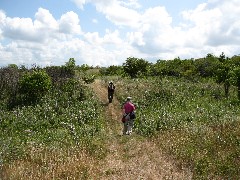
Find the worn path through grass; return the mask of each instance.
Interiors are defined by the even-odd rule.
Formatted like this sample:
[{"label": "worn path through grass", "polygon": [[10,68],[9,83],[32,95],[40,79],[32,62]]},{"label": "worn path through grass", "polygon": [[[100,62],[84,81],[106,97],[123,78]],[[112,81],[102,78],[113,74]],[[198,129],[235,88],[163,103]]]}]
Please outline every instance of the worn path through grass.
[{"label": "worn path through grass", "polygon": [[100,163],[99,168],[99,179],[130,179],[134,180],[139,179],[150,179],[155,180],[168,179],[185,180],[192,179],[192,174],[190,170],[184,169],[179,169],[176,165],[173,160],[167,157],[162,151],[154,142],[140,136],[134,133],[130,136],[122,136],[121,109],[121,104],[114,96],[113,103],[109,104],[107,97],[107,89],[101,81],[102,80],[96,80],[91,86],[99,98],[101,102],[104,107],[104,116],[108,125],[106,130],[108,135],[106,141],[107,142],[106,146],[108,153],[105,159]]}]

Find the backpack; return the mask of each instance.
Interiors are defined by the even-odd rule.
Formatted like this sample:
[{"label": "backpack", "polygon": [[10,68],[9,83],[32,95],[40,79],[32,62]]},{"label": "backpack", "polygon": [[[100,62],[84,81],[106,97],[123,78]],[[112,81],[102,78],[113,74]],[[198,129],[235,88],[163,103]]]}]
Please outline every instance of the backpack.
[{"label": "backpack", "polygon": [[109,84],[108,89],[110,91],[114,91],[115,87],[113,84]]}]

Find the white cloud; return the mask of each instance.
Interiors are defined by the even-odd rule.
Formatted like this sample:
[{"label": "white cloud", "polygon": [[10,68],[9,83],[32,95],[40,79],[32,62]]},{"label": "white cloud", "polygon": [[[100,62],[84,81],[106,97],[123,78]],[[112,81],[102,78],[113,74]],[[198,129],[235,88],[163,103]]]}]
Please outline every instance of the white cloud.
[{"label": "white cloud", "polygon": [[120,1],[120,2],[123,6],[135,8],[137,9],[141,7],[141,6],[138,2],[138,0],[127,0],[123,1]]},{"label": "white cloud", "polygon": [[88,0],[71,0],[81,9],[83,9],[84,4],[85,4],[90,1]]},{"label": "white cloud", "polygon": [[227,51],[228,55],[238,54],[240,38],[240,21],[238,17],[240,16],[240,11],[238,7],[240,6],[240,1],[233,0],[231,1],[214,1],[214,4],[210,3],[201,4],[194,9],[182,12],[182,15],[185,21],[179,26],[173,26],[171,18],[167,11],[164,7],[158,7],[147,9],[142,15],[141,28],[129,33],[128,37],[130,38],[129,42],[143,53],[157,57],[175,58],[179,56],[184,58],[199,57],[204,56],[210,52],[219,54]]},{"label": "white cloud", "polygon": [[58,25],[56,21],[52,15],[48,10],[41,8],[39,8],[37,13],[35,15],[35,19],[36,19],[34,23],[35,24],[35,28],[38,29],[57,29],[58,27]]},{"label": "white cloud", "polygon": [[104,14],[107,19],[116,25],[125,26],[135,27],[138,26],[138,23],[141,17],[139,13],[135,10],[130,8],[133,8],[131,7],[137,8],[141,7],[140,6],[137,0],[127,0],[123,1],[117,0],[73,0],[77,5],[79,7],[83,10],[83,6],[87,3],[93,3],[95,6],[97,11]]},{"label": "white cloud", "polygon": [[66,14],[62,15],[60,20],[59,23],[59,28],[60,32],[68,34],[80,34],[81,32],[81,28],[79,24],[80,21],[77,14],[71,11],[72,12],[67,12]]},{"label": "white cloud", "polygon": [[24,62],[30,64],[37,63],[41,65],[45,65],[52,61],[56,61],[60,60],[61,61],[56,63],[59,64],[63,63],[68,60],[70,54],[63,54],[64,50],[68,49],[61,44],[65,44],[68,47],[72,47],[71,52],[74,49],[71,44],[73,35],[81,33],[81,28],[79,23],[79,19],[77,14],[73,12],[68,12],[65,14],[63,14],[59,20],[54,19],[52,15],[48,10],[41,8],[40,7],[35,15],[35,20],[33,21],[29,18],[12,18],[6,17],[5,12],[0,12],[0,31],[4,39],[6,39],[5,44],[0,50],[0,54],[3,54],[0,58],[0,64],[9,64],[13,61],[17,64],[21,64]]},{"label": "white cloud", "polygon": [[[177,26],[172,23],[172,18],[166,7],[158,6],[147,9],[141,6],[137,0],[73,0],[78,6],[83,9],[86,3],[91,3],[95,6],[98,13],[102,13],[108,21],[112,23],[113,27],[103,27],[106,29],[103,34],[97,31],[93,32],[82,32],[81,28],[82,22],[76,12],[71,11],[64,14],[59,19],[55,19],[49,11],[40,7],[35,15],[35,19],[17,17],[13,18],[7,17],[3,11],[0,11],[0,64],[7,64],[11,63],[22,64],[31,64],[36,63],[42,65],[52,64],[57,65],[64,64],[71,57],[75,58],[77,64],[99,65],[104,66],[115,64],[121,64],[130,56],[149,59],[172,59],[177,57],[184,58],[196,58],[205,56],[208,52],[218,55],[223,52],[228,56],[239,54],[240,46],[240,8],[240,1],[236,0],[223,1],[219,0],[210,0],[206,3],[198,5],[195,9],[187,10],[181,13],[183,21]],[[102,22],[93,19],[92,22],[102,26]]]}]

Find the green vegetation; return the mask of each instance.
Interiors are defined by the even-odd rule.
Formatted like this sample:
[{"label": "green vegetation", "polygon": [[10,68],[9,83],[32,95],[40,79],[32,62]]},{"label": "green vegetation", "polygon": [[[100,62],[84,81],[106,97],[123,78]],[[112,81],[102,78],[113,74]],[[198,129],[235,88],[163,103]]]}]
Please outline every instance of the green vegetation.
[{"label": "green vegetation", "polygon": [[239,114],[240,116],[239,104],[236,100],[237,97],[235,88],[231,91],[231,95],[228,100],[224,97],[224,93],[218,85],[212,81],[193,82],[183,79],[171,78],[167,77],[162,79],[155,78],[146,80],[140,79],[118,81],[116,85],[118,87],[117,96],[121,99],[129,95],[135,98],[133,100],[137,105],[137,115],[135,131],[144,136],[153,138],[163,149],[177,159],[181,165],[185,165],[192,168],[194,173],[194,179],[208,178],[217,176],[221,177],[234,179],[239,176],[239,168],[240,164],[238,160],[240,149],[240,123]]},{"label": "green vegetation", "polygon": [[[170,155],[175,159],[177,159],[180,165],[184,165],[191,168],[194,175],[194,179],[224,178],[235,179],[239,177],[240,173],[239,169],[240,143],[240,121],[239,117],[240,113],[239,107],[240,93],[239,81],[240,75],[240,56],[235,56],[227,59],[223,52],[219,57],[209,54],[204,58],[199,59],[181,60],[177,58],[173,60],[160,60],[153,64],[145,64],[145,71],[142,67],[144,60],[135,58],[128,58],[122,66],[134,69],[131,73],[126,71],[121,75],[127,74],[131,79],[115,79],[116,86],[119,88],[116,94],[119,100],[124,101],[125,97],[130,96],[134,97],[134,101],[137,105],[137,117],[135,130],[139,134],[153,139]],[[144,72],[139,75],[138,72]]]},{"label": "green vegetation", "polygon": [[[89,86],[96,78],[100,78],[106,82],[113,80],[117,88],[115,95],[120,102],[124,101],[127,96],[132,96],[137,108],[137,118],[135,122],[135,132],[144,138],[150,139],[155,142],[170,156],[175,159],[179,166],[185,166],[193,171],[193,179],[235,179],[240,176],[239,166],[240,146],[240,112],[239,108],[240,92],[240,56],[228,58],[223,53],[218,57],[208,53],[205,58],[184,60],[177,58],[173,60],[159,60],[154,64],[142,59],[131,57],[121,66],[99,67],[94,68],[87,65],[76,66],[73,57],[63,66],[54,66],[42,68],[36,67],[29,69],[23,67],[19,68],[12,64],[5,68],[0,69],[0,89],[2,93],[0,97],[0,164],[7,165],[19,160],[32,161],[37,164],[43,164],[43,160],[36,155],[31,154],[34,149],[40,149],[38,153],[52,152],[58,151],[65,155],[72,148],[71,154],[77,150],[85,152],[95,159],[100,159],[106,156],[104,133],[105,126],[103,118],[102,105]],[[82,165],[84,177],[88,176],[87,166]]]},{"label": "green vegetation", "polygon": [[[63,71],[64,67],[53,68],[52,74],[48,75],[44,69],[40,70],[32,69],[22,72],[19,71],[19,82],[16,88],[15,97],[24,96],[29,101],[22,101],[9,109],[7,103],[12,103],[9,101],[11,93],[2,95],[1,100],[2,104],[0,108],[0,168],[11,166],[11,164],[19,160],[25,161],[25,165],[29,162],[41,166],[45,161],[42,155],[49,156],[54,154],[58,154],[66,158],[67,154],[79,151],[83,151],[97,158],[101,158],[105,155],[105,150],[102,146],[101,134],[103,133],[103,128],[104,122],[102,116],[100,104],[90,88],[80,79],[74,76],[70,78],[67,72],[72,73],[68,68],[64,76],[56,78],[52,83],[50,76],[57,77],[54,73],[58,74],[58,70]],[[3,68],[2,71],[8,71],[7,70]],[[35,151],[40,155],[33,153]]]}]

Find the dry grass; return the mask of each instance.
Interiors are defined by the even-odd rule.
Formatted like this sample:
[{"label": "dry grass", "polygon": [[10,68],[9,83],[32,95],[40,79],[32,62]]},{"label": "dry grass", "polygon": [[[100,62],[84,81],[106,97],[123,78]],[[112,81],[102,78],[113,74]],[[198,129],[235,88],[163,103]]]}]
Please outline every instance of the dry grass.
[{"label": "dry grass", "polygon": [[33,148],[31,152],[27,158],[23,160],[19,160],[12,162],[14,163],[4,165],[3,170],[4,173],[2,179],[39,179],[43,180],[52,179],[87,179],[97,173],[97,169],[96,169],[98,162],[84,151],[79,151],[76,149],[71,149],[66,152],[59,150],[49,150],[42,148],[37,149]]}]

